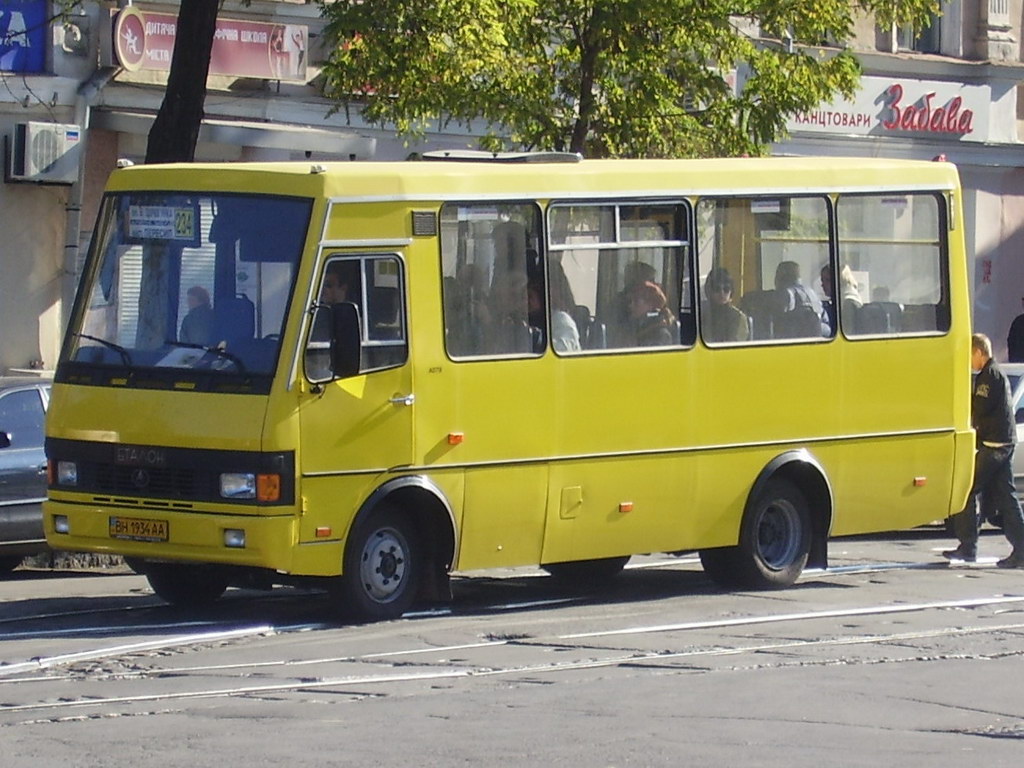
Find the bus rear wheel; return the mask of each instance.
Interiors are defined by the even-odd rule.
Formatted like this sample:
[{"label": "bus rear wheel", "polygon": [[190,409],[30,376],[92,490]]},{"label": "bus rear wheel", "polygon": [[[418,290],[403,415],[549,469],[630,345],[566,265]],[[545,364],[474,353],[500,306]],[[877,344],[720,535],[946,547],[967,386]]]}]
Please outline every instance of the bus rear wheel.
[{"label": "bus rear wheel", "polygon": [[749,505],[742,521],[739,542],[736,546],[705,550],[699,552],[702,564],[708,576],[724,586],[752,589],[770,589],[790,586],[798,579],[808,560],[812,536],[809,506],[805,496],[796,485],[786,479],[772,478]]},{"label": "bus rear wheel", "polygon": [[359,620],[378,621],[398,618],[412,606],[418,592],[422,557],[417,529],[410,519],[396,510],[390,509],[371,516],[357,524],[351,532],[346,549],[343,573],[332,591],[333,596],[338,602],[338,608],[345,616]]},{"label": "bus rear wheel", "polygon": [[196,608],[210,605],[220,598],[227,588],[229,580],[225,572],[214,566],[195,564],[156,562],[149,561],[145,567],[145,575],[153,591],[163,600],[177,607]]}]

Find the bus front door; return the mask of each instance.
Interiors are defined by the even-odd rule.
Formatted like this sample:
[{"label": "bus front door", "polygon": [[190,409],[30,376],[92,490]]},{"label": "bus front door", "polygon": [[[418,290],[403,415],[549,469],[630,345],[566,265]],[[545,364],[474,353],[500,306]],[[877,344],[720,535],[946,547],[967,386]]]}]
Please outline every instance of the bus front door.
[{"label": "bus front door", "polygon": [[335,277],[348,284],[348,297],[333,296],[328,303],[350,301],[360,305],[362,347],[359,374],[335,380],[324,368],[327,348],[318,332],[319,316],[315,316],[305,359],[305,378],[300,387],[300,403],[302,507],[300,542],[342,541],[355,513],[381,475],[411,465],[413,452],[413,420],[414,402],[412,367],[409,361],[404,300],[404,282],[400,259],[392,254],[328,258],[321,296],[328,289],[327,282]]}]

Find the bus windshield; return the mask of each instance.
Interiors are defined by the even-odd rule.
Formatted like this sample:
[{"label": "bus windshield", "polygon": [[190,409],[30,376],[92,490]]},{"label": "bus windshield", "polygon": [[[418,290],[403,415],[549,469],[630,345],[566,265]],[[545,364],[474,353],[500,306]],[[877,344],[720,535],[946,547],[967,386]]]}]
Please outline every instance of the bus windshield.
[{"label": "bus windshield", "polygon": [[311,200],[254,195],[130,192],[106,197],[80,293],[80,301],[61,360],[69,375],[82,382],[205,390],[267,391],[277,361],[281,335],[310,218]]}]

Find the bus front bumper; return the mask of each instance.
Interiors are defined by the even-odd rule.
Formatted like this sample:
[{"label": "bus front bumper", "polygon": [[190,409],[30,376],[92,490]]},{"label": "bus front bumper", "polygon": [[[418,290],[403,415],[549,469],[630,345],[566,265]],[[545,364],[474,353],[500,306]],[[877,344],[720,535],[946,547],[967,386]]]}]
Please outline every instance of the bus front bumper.
[{"label": "bus front bumper", "polygon": [[198,511],[180,512],[161,509],[116,507],[49,499],[43,505],[43,519],[46,538],[52,549],[98,553],[140,558],[255,567],[290,573],[292,569],[292,558],[298,527],[297,517],[289,510],[287,514],[233,515]]}]

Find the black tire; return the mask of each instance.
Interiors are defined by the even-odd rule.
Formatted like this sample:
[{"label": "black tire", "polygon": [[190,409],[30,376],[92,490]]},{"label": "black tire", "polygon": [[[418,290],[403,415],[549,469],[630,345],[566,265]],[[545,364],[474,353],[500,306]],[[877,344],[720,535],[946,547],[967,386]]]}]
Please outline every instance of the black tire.
[{"label": "black tire", "polygon": [[752,589],[776,589],[790,586],[798,579],[807,563],[812,537],[809,506],[804,495],[796,485],[784,479],[774,478],[767,482],[760,494],[748,504],[741,526],[739,543],[733,547],[702,550],[700,556],[706,574],[722,586]]},{"label": "black tire", "polygon": [[350,619],[373,621],[397,619],[413,605],[419,590],[424,559],[417,528],[409,518],[396,510],[388,509],[369,516],[356,525],[350,533],[344,558],[343,574],[336,580],[332,593],[340,613]]},{"label": "black tire", "polygon": [[139,575],[145,575],[147,566],[148,565],[147,561],[141,558],[131,557],[124,557],[123,559],[126,565],[135,573]]},{"label": "black tire", "polygon": [[13,555],[9,555],[7,556],[0,556],[0,576],[9,574],[11,572],[20,565],[23,560],[23,556]]},{"label": "black tire", "polygon": [[146,562],[145,575],[153,591],[163,600],[177,607],[190,608],[198,608],[211,605],[226,591],[229,581],[225,570],[212,566],[197,564]]},{"label": "black tire", "polygon": [[612,579],[621,572],[629,560],[629,556],[544,564],[540,566],[555,579],[576,586],[598,586]]}]

